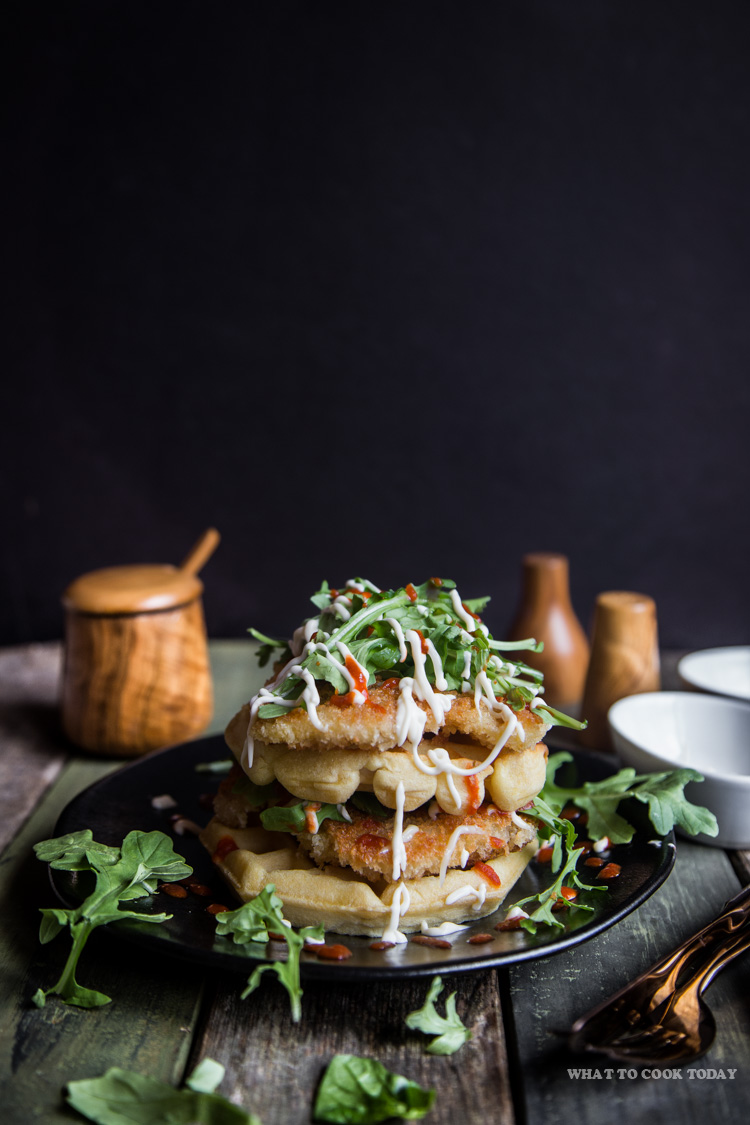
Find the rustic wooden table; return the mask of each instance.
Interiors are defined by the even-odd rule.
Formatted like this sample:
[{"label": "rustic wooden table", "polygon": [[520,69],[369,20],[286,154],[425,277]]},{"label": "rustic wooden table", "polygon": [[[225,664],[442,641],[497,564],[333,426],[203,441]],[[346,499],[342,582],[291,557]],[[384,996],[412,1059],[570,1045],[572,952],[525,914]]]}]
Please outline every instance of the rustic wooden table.
[{"label": "rustic wooden table", "polygon": [[[40,906],[54,905],[46,871],[31,852],[33,843],[51,836],[59,813],[76,793],[121,764],[75,752],[60,733],[56,706],[61,657],[59,644],[44,644],[0,651],[0,847],[2,1014],[2,1107],[4,1122],[69,1122],[78,1116],[65,1108],[61,1092],[66,1081],[100,1074],[112,1064],[141,1071],[177,1085],[203,1056],[215,1057],[227,1067],[221,1093],[256,1113],[266,1125],[298,1125],[310,1121],[313,1092],[326,1063],[335,1052],[374,1056],[391,1069],[437,1089],[436,1105],[425,1120],[435,1125],[462,1123],[552,1125],[556,1123],[679,1119],[681,1125],[703,1125],[706,1119],[745,1123],[750,1096],[750,957],[735,962],[718,978],[708,994],[719,1032],[711,1052],[674,1079],[604,1073],[604,1057],[571,1055],[554,1034],[639,972],[715,914],[750,876],[748,856],[680,841],[673,875],[643,906],[616,927],[572,950],[507,969],[476,972],[451,977],[461,1016],[474,1033],[472,1041],[450,1058],[425,1055],[422,1037],[406,1031],[404,1016],[425,1001],[425,979],[361,985],[306,984],[301,1024],[290,1023],[285,993],[270,979],[246,1002],[239,999],[238,978],[152,954],[100,932],[93,935],[85,954],[85,981],[114,997],[112,1005],[87,1012],[52,1001],[40,1011],[29,1003],[36,988],[53,982],[64,960],[63,941],[42,948],[37,941]],[[259,681],[251,644],[243,641],[212,642],[211,651],[216,693],[215,720],[208,733],[218,732]],[[598,1068],[602,1078],[574,1077],[573,1069]],[[675,664],[667,662],[667,685]]]}]

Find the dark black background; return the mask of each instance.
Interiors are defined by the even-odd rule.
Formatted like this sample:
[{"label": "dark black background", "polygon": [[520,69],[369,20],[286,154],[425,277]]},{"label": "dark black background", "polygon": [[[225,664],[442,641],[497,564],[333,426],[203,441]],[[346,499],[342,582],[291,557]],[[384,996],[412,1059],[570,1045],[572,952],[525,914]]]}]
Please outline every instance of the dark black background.
[{"label": "dark black background", "polygon": [[539,0],[487,3],[15,3],[6,9],[4,341],[8,358],[3,432],[2,643],[60,635],[59,591],[80,572],[115,563],[179,560],[204,526],[216,524],[224,541],[204,572],[209,632],[239,636],[249,623],[282,633],[307,613],[307,596],[325,576],[335,585],[358,573],[385,587],[438,574],[453,577],[466,597],[492,593],[487,623],[500,634],[513,613],[523,552],[551,548],[570,556],[574,602],[585,624],[599,589],[634,588],[656,597],[663,644],[696,647],[747,640],[747,454],[750,234],[750,8],[747,3]]}]

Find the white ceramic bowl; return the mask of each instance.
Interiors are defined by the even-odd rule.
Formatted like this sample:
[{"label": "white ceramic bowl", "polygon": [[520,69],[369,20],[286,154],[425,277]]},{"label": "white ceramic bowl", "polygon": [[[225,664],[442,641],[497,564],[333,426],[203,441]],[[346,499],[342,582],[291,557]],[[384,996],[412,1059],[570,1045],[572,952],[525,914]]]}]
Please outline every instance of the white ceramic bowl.
[{"label": "white ceramic bowl", "polygon": [[683,657],[678,664],[678,673],[682,682],[690,688],[702,691],[744,700],[750,700],[750,646],[730,646],[693,652]]},{"label": "white ceramic bowl", "polygon": [[695,839],[717,847],[750,849],[750,704],[717,696],[682,692],[655,692],[630,696],[616,702],[607,713],[614,744],[624,763],[644,773],[689,766],[701,773],[705,780],[700,783],[690,783],[684,792],[692,802],[710,808],[719,822],[719,834],[715,838],[700,834]]}]

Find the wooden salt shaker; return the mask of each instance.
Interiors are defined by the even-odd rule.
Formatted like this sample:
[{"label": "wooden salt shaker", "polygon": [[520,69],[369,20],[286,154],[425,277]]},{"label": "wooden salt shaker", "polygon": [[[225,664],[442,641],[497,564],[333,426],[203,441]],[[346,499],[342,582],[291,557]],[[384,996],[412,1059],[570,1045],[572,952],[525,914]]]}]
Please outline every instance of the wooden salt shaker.
[{"label": "wooden salt shaker", "polygon": [[219,532],[210,528],[201,538],[179,568],[169,565],[142,565],[107,568],[83,575],[70,585],[62,596],[67,618],[62,700],[62,725],[72,741],[83,748],[108,755],[137,756],[190,737],[204,730],[212,715],[213,695],[201,594],[204,587],[196,575],[219,543]]},{"label": "wooden salt shaker", "polygon": [[581,717],[588,722],[587,729],[581,732],[580,739],[585,746],[613,750],[607,719],[607,712],[612,704],[623,697],[640,693],[660,690],[660,670],[656,608],[654,600],[647,595],[625,591],[606,591],[597,596],[593,628],[591,658],[585,686]]},{"label": "wooden salt shaker", "polygon": [[569,566],[567,557],[557,553],[539,552],[525,555],[522,561],[522,593],[520,609],[509,631],[508,640],[532,638],[545,643],[541,653],[519,652],[519,658],[544,674],[544,697],[552,706],[576,710],[581,701],[589,656],[589,644],[571,603],[569,587]]}]

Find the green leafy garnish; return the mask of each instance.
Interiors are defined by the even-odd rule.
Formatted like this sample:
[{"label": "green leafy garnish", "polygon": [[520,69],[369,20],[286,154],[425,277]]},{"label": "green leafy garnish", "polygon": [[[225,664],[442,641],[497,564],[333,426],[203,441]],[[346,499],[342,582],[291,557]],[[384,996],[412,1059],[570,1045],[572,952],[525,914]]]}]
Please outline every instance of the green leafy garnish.
[{"label": "green leafy garnish", "polygon": [[696,771],[688,768],[638,775],[634,768],[626,768],[599,782],[586,782],[579,788],[564,788],[555,784],[554,777],[557,769],[563,762],[573,760],[570,754],[562,752],[550,757],[547,768],[547,780],[541,796],[552,810],[559,813],[569,802],[588,814],[587,831],[593,840],[607,835],[613,844],[631,842],[635,829],[616,811],[621,801],[632,797],[648,805],[649,819],[658,833],[665,836],[676,824],[692,835],[702,832],[713,837],[719,832],[715,815],[704,807],[693,805],[684,795],[684,786],[691,781],[701,782],[704,778]]},{"label": "green leafy garnish", "polygon": [[[296,933],[283,916],[283,902],[275,892],[275,886],[269,883],[261,893],[234,911],[221,913],[216,916],[218,936],[228,936],[237,944],[245,946],[249,943],[266,944],[269,940],[269,933],[281,934],[286,938],[287,961],[276,961],[258,966],[251,975],[242,996],[243,1000],[258,987],[262,974],[267,971],[274,971],[289,994],[293,1022],[300,1020],[302,989],[300,984],[299,961],[300,954],[307,938],[319,941],[323,938],[323,926],[304,927]],[[263,957],[263,951],[259,949],[256,953],[249,949],[251,956]]]},{"label": "green leafy garnish", "polygon": [[91,831],[87,829],[37,843],[34,849],[38,858],[58,870],[94,873],[95,889],[77,909],[41,909],[40,942],[49,943],[66,925],[70,930],[73,944],[59,980],[49,990],[38,989],[32,1001],[42,1008],[48,995],[58,995],[66,1003],[85,1008],[93,1008],[110,1002],[111,998],[99,992],[83,988],[75,979],[77,964],[90,933],[99,926],[128,918],[149,923],[160,923],[172,916],[165,914],[143,914],[121,909],[120,904],[151,895],[156,891],[158,882],[173,882],[191,875],[192,869],[174,850],[170,839],[161,832],[131,831],[120,848],[100,844],[93,840]]},{"label": "green leafy garnish", "polygon": [[314,1120],[340,1125],[374,1125],[395,1117],[413,1120],[422,1118],[432,1106],[435,1098],[435,1091],[425,1089],[409,1079],[391,1072],[377,1060],[352,1055],[335,1055],[324,1074],[317,1092],[313,1113]]},{"label": "green leafy garnish", "polygon": [[199,1122],[203,1125],[262,1125],[259,1119],[214,1092],[224,1076],[224,1066],[210,1059],[204,1059],[187,1080],[185,1088],[179,1090],[157,1079],[113,1066],[102,1077],[69,1082],[67,1086],[67,1101],[78,1112],[99,1125],[188,1125]]},{"label": "green leafy garnish", "polygon": [[[269,808],[260,813],[260,818],[264,828],[270,831],[276,831],[298,833],[306,831],[307,808],[311,805],[316,806],[317,802],[301,801],[292,805]],[[313,809],[319,827],[327,819],[338,821],[345,821],[346,817],[340,812],[337,805],[324,803]]]},{"label": "green leafy garnish", "polygon": [[[545,786],[525,813],[538,821],[540,839],[549,841],[552,845],[551,870],[557,876],[553,884],[543,892],[515,902],[514,907],[522,908],[532,903],[538,904],[528,917],[521,919],[520,926],[534,934],[538,924],[547,924],[562,928],[564,924],[553,911],[553,907],[563,894],[563,888],[593,892],[606,890],[606,886],[586,884],[578,878],[577,864],[585,849],[575,846],[577,835],[573,822],[558,815],[565,807],[572,804],[587,814],[587,833],[592,840],[608,838],[611,844],[626,844],[632,840],[635,829],[617,810],[620,803],[631,797],[647,804],[649,817],[656,831],[663,836],[677,824],[691,834],[702,832],[715,836],[718,831],[716,819],[710,811],[688,801],[684,794],[684,786],[691,781],[703,781],[702,775],[686,768],[638,776],[633,768],[626,768],[599,782],[585,782],[581,787],[567,788],[555,784],[555,774],[563,763],[574,760],[568,752],[560,752],[549,756]],[[568,900],[568,907],[574,910],[592,911],[591,905],[578,901],[577,897]]]},{"label": "green leafy garnish", "polygon": [[446,1016],[439,1015],[434,1004],[442,988],[441,976],[436,976],[433,980],[422,1008],[410,1013],[405,1020],[407,1027],[436,1037],[426,1048],[428,1053],[439,1055],[450,1055],[459,1050],[472,1036],[471,1031],[465,1027],[456,1012],[455,992],[449,995],[445,1004]]},{"label": "green leafy garnish", "polygon": [[390,819],[394,817],[394,811],[383,805],[374,794],[366,791],[358,791],[348,800],[354,807],[367,814],[383,820]]},{"label": "green leafy garnish", "polygon": [[[414,658],[409,644],[403,661],[398,632],[418,631],[425,642],[434,645],[445,680],[445,692],[473,691],[477,675],[484,674],[496,698],[504,698],[512,709],[522,711],[528,703],[535,715],[549,723],[580,728],[586,725],[562,714],[540,699],[542,674],[519,660],[506,660],[499,653],[514,650],[540,651],[542,645],[531,639],[518,642],[495,641],[477,614],[490,599],[480,598],[456,603],[455,583],[447,579],[432,579],[420,585],[379,592],[367,579],[354,579],[341,591],[331,589],[325,581],[311,599],[319,612],[317,618],[308,618],[296,633],[294,645],[288,649],[290,659],[269,690],[277,700],[266,698],[256,713],[263,720],[287,714],[290,703],[304,707],[302,675],[291,670],[299,667],[318,683],[329,683],[336,693],[346,695],[351,687],[341,669],[343,658],[339,645],[344,645],[366,674],[369,688],[385,676],[402,678],[415,675]],[[262,643],[261,658],[267,659],[270,644],[278,648],[282,644],[251,630]],[[426,660],[424,673],[434,686],[436,675],[432,659]],[[311,637],[303,649],[302,632]],[[291,659],[292,650],[300,654]]]},{"label": "green leafy garnish", "polygon": [[196,772],[203,773],[222,773],[229,772],[235,763],[235,759],[221,759],[213,761],[197,763],[194,768]]}]

